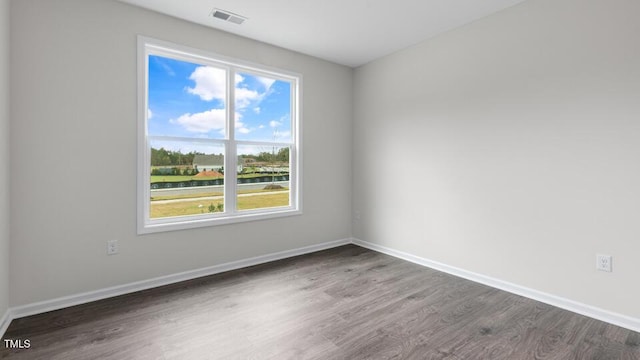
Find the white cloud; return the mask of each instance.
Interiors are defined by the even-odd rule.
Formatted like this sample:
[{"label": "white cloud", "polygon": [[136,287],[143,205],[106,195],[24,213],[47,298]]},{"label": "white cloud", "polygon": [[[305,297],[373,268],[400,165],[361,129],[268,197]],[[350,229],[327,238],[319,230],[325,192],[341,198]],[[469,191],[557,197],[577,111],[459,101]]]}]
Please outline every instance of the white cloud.
[{"label": "white cloud", "polygon": [[259,129],[261,129],[265,128],[265,126],[261,124],[261,125],[258,126]]},{"label": "white cloud", "polygon": [[246,87],[247,84],[242,85],[245,79],[242,75],[236,74],[234,79],[236,88],[235,92],[236,108],[241,111],[253,104],[254,105],[253,110],[256,114],[260,114],[261,108],[258,106],[262,101],[270,92],[270,88],[276,80],[274,79],[266,78],[255,76],[255,79],[265,87],[264,91],[252,90]]},{"label": "white cloud", "polygon": [[153,114],[150,108],[149,110],[148,108],[147,119],[151,119],[153,116]]},{"label": "white cloud", "polygon": [[226,74],[224,70],[219,69],[207,66],[202,66],[195,69],[189,79],[195,82],[195,88],[187,88],[187,91],[192,94],[199,96],[203,101],[210,101],[215,99],[224,100],[226,95]]},{"label": "white cloud", "polygon": [[[242,112],[249,108],[257,114],[261,114],[260,102],[270,93],[269,89],[276,80],[256,76],[257,81],[266,89],[250,89],[244,83],[245,77],[236,73],[234,81],[236,86],[235,91],[235,123],[236,133],[247,134],[256,129],[247,128],[242,122]],[[185,88],[189,93],[199,96],[201,100],[208,101],[215,100],[225,100],[226,94],[225,90],[226,80],[224,71],[213,67],[202,66],[195,69],[189,79],[195,82],[195,86]],[[184,127],[187,131],[199,133],[207,133],[213,130],[217,130],[224,135],[225,123],[225,109],[213,109],[205,112],[193,114],[188,113],[181,116],[177,119],[170,121]],[[274,128],[281,126],[283,122],[273,121],[269,125]],[[261,124],[260,129],[266,127]]]},{"label": "white cloud", "polygon": [[175,120],[170,120],[171,123],[176,123],[184,127],[187,131],[201,133],[206,133],[215,130],[221,130],[224,132],[226,120],[225,119],[226,109],[213,109],[200,113],[192,114],[188,113],[181,116]]},{"label": "white cloud", "polygon": [[235,79],[235,85],[237,85],[242,82],[244,81],[244,77],[239,74],[236,73],[235,76],[234,81]]},{"label": "white cloud", "polygon": [[247,128],[244,123],[243,124],[240,120],[240,114],[238,114],[237,118],[236,116],[235,128],[237,133],[246,134],[252,132],[252,129]]},{"label": "white cloud", "polygon": [[245,88],[236,88],[235,97],[236,109],[242,110],[249,106],[252,102],[257,101],[261,101],[265,93],[260,94],[258,91],[252,90]]},{"label": "white cloud", "polygon": [[240,112],[236,111],[235,114],[235,119],[234,124],[235,122],[235,128],[243,127],[244,125],[242,121],[243,114]]},{"label": "white cloud", "polygon": [[282,132],[277,132],[276,137],[281,140],[290,140],[291,138],[291,131],[280,131]]},{"label": "white cloud", "polygon": [[246,134],[250,133],[252,130],[248,128],[246,128],[244,123],[242,121],[242,115],[240,112],[236,112],[235,115],[235,128],[237,133]]},{"label": "white cloud", "polygon": [[256,77],[256,78],[259,82],[265,86],[266,90],[269,90],[273,84],[276,80],[275,79],[260,77]]},{"label": "white cloud", "polygon": [[271,120],[269,124],[270,126],[270,127],[274,128],[278,127],[282,125],[282,122],[276,121],[277,120],[272,120],[272,122]]}]

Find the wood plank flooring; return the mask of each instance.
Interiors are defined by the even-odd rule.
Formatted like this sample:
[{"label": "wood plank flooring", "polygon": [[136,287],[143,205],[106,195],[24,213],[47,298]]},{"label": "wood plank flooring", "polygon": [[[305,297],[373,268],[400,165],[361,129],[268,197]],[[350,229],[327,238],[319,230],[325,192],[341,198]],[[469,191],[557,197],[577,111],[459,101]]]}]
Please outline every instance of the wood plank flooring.
[{"label": "wood plank flooring", "polygon": [[342,247],[135,293],[15,320],[11,324],[4,339],[30,339],[30,349],[9,350],[0,342],[0,358],[23,359],[335,359],[640,359],[640,334],[521,297],[455,277],[352,245]]}]

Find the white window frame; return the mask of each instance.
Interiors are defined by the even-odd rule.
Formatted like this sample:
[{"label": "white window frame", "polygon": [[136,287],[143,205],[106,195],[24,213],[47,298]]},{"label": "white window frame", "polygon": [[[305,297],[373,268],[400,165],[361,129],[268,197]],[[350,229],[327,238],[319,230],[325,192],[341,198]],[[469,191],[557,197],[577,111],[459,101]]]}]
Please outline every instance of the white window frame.
[{"label": "white window frame", "polygon": [[[276,218],[302,214],[302,176],[301,101],[302,75],[291,72],[218,55],[213,53],[143,36],[138,36],[138,131],[137,142],[138,147],[137,162],[137,222],[138,234],[143,234],[187,229]],[[161,218],[155,219],[150,218],[150,137],[148,133],[148,60],[150,54],[224,68],[228,71],[226,91],[227,133],[224,139],[183,138],[167,136],[163,137],[152,136],[156,139],[202,142],[213,144],[223,144],[225,149],[225,169],[236,169],[237,163],[236,147],[243,145],[256,145],[290,147],[289,198],[289,206],[248,210],[236,210],[237,190],[237,178],[236,171],[225,171],[224,186],[224,212],[199,215]],[[291,84],[291,142],[263,142],[235,139],[235,119],[234,78],[237,72],[255,74],[286,81]]]}]

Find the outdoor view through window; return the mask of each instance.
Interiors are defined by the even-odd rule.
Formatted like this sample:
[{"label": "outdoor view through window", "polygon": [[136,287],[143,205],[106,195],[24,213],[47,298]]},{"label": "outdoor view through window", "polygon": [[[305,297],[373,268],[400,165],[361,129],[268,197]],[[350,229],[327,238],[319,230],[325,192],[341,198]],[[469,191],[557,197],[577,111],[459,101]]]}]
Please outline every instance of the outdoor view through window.
[{"label": "outdoor view through window", "polygon": [[296,137],[296,102],[297,78],[235,64],[217,59],[186,55],[147,45],[145,49],[146,77],[146,149],[148,201],[144,211],[147,224],[181,222],[188,220],[218,219],[227,220],[245,215],[272,213],[279,210],[296,210],[295,177]]}]

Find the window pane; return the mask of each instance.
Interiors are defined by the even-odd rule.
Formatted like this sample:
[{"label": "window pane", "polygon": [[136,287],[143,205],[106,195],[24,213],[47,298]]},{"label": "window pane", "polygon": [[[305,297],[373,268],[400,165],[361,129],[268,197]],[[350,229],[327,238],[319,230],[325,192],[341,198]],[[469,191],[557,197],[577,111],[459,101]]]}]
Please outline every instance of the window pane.
[{"label": "window pane", "polygon": [[184,137],[200,137],[221,139],[226,137],[226,70],[156,55],[149,55],[148,62],[148,100],[147,119],[149,135]]},{"label": "window pane", "polygon": [[224,211],[224,145],[183,141],[151,140],[150,159],[151,164],[150,185],[150,218],[154,219],[181,216],[198,215],[207,215]]},{"label": "window pane", "polygon": [[291,84],[286,81],[245,73],[237,73],[235,77],[236,139],[243,140],[278,142],[291,142]]},{"label": "window pane", "polygon": [[246,210],[290,206],[289,192],[290,186],[289,174],[290,170],[289,147],[269,146],[239,145],[237,151],[238,155],[237,205],[238,210]]}]

